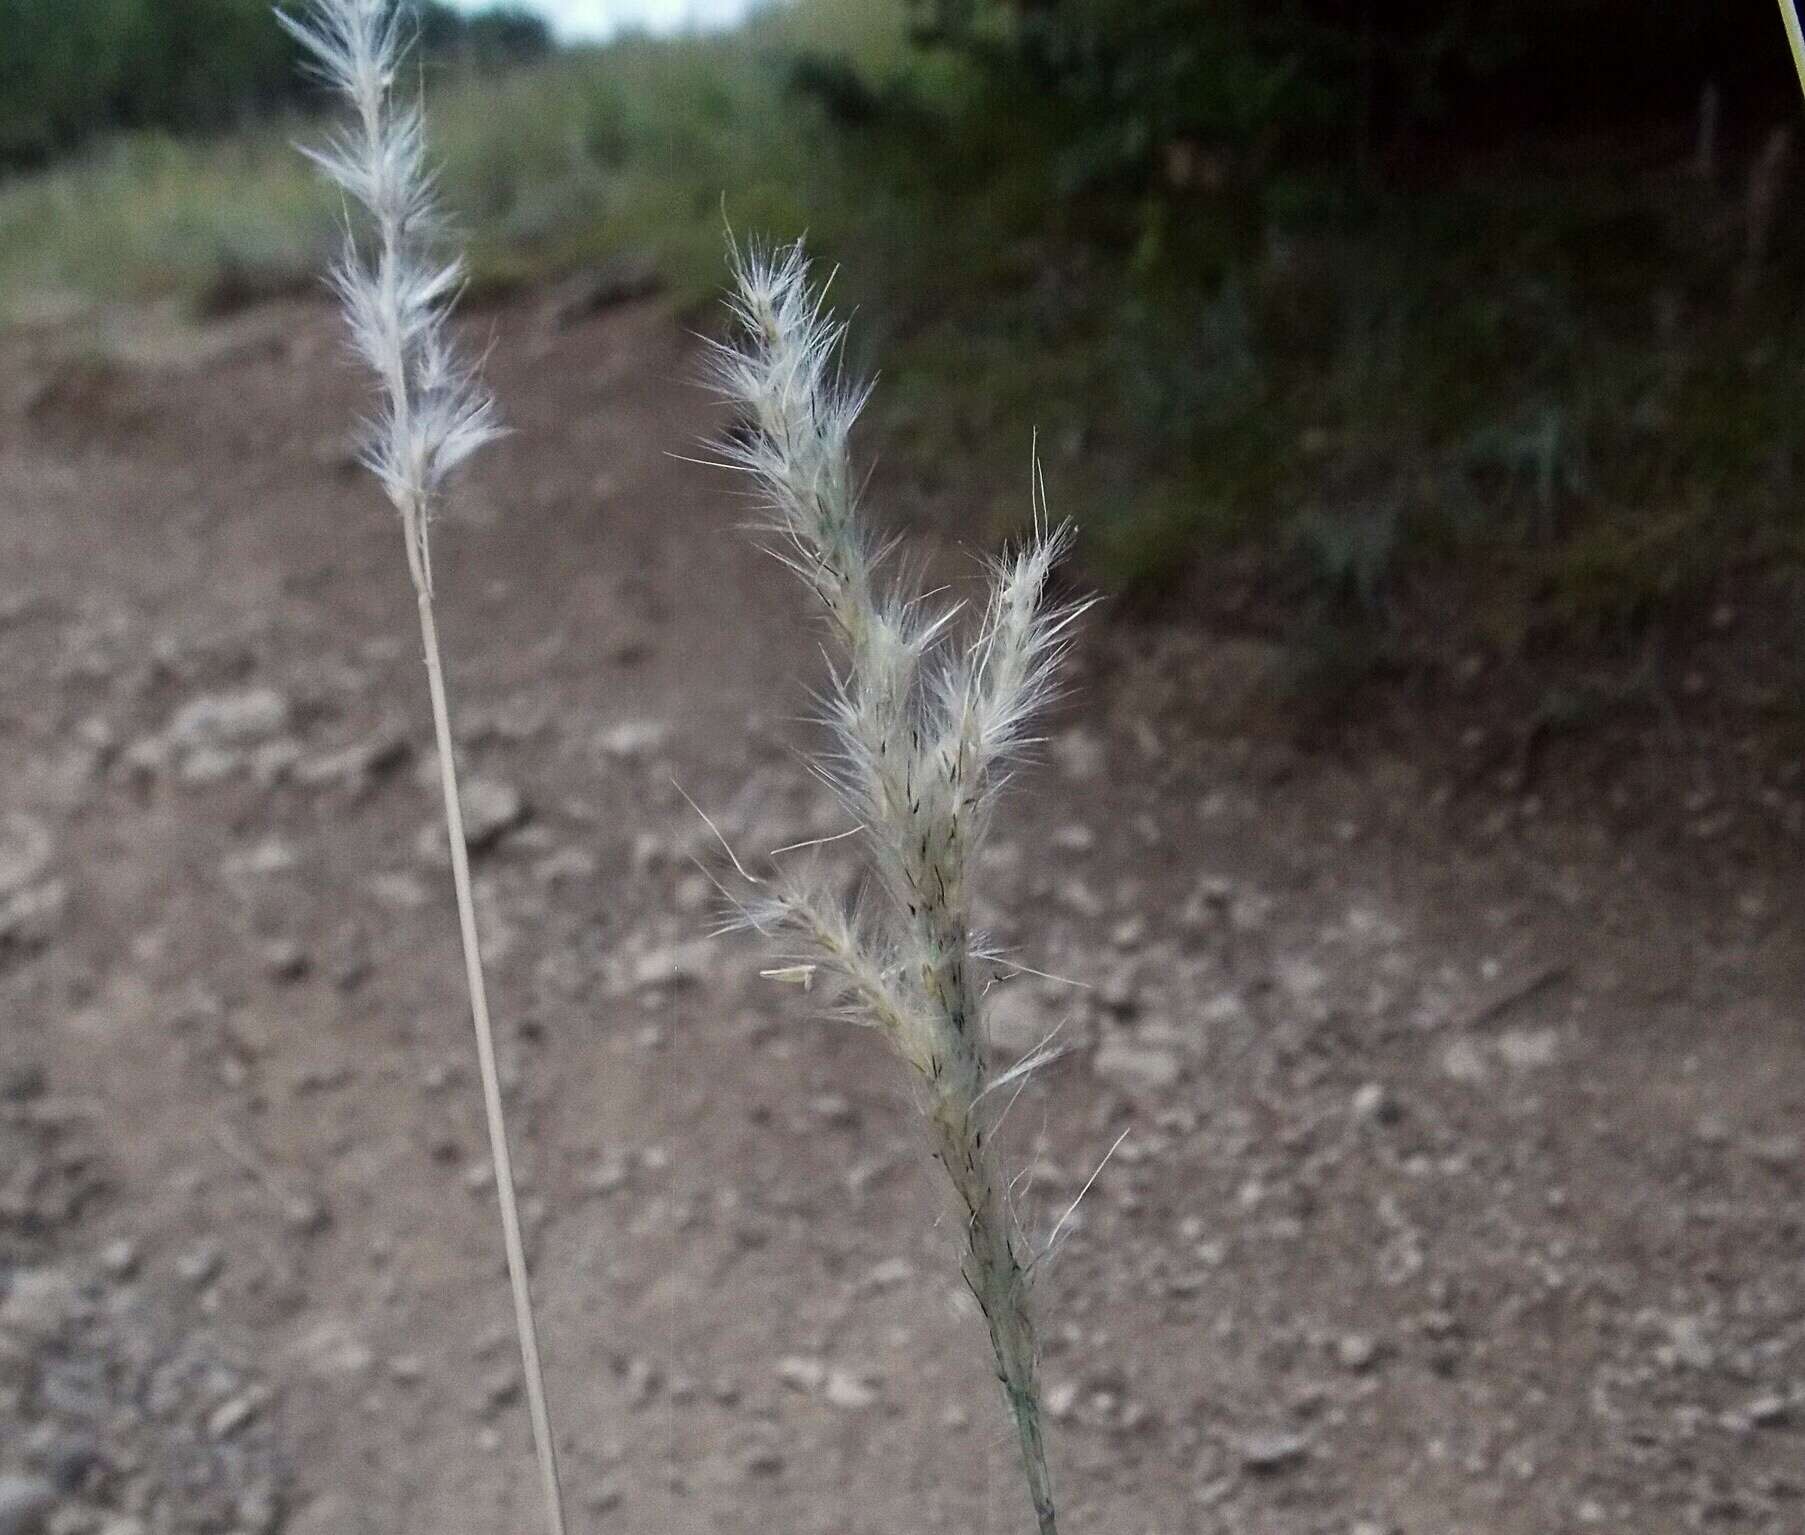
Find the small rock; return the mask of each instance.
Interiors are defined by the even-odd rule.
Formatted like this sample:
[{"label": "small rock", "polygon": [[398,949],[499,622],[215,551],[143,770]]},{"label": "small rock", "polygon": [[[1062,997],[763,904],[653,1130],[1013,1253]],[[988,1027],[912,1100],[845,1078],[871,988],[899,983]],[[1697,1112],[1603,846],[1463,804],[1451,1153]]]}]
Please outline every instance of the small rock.
[{"label": "small rock", "polygon": [[1731,1139],[1733,1132],[1731,1123],[1727,1116],[1717,1110],[1708,1110],[1699,1117],[1696,1126],[1696,1134],[1703,1144],[1714,1146],[1726,1145]]},{"label": "small rock", "polygon": [[79,1492],[92,1474],[105,1463],[98,1441],[83,1431],[55,1434],[39,1453],[37,1462],[60,1494],[73,1495]]},{"label": "small rock", "polygon": [[28,950],[42,947],[54,936],[68,903],[68,888],[60,879],[52,879],[16,892],[12,896],[0,899],[0,943]]},{"label": "small rock", "polygon": [[1081,783],[1096,777],[1104,768],[1106,757],[1105,749],[1099,736],[1080,728],[1073,728],[1063,732],[1052,740],[1048,752],[1066,778]]},{"label": "small rock", "polygon": [[282,939],[269,942],[263,949],[263,962],[265,971],[273,979],[286,984],[303,979],[312,967],[306,949],[292,940]]},{"label": "small rock", "polygon": [[740,1463],[743,1474],[749,1478],[769,1478],[781,1474],[785,1466],[785,1460],[781,1452],[773,1447],[760,1445],[749,1448],[743,1455]]},{"label": "small rock", "polygon": [[432,898],[425,884],[413,874],[404,871],[376,874],[368,882],[372,893],[381,904],[393,910],[416,910],[429,904]]},{"label": "small rock", "polygon": [[1695,1316],[1681,1316],[1670,1319],[1668,1326],[1668,1341],[1671,1358],[1676,1364],[1695,1370],[1709,1370],[1716,1362],[1715,1352],[1708,1341],[1703,1321]]},{"label": "small rock", "polygon": [[211,744],[198,744],[183,754],[177,775],[184,784],[195,787],[205,787],[221,783],[235,775],[245,763],[242,753]]},{"label": "small rock", "polygon": [[716,903],[719,892],[711,879],[699,870],[681,877],[674,890],[673,903],[677,911],[688,916],[694,916],[702,913]]},{"label": "small rock", "polygon": [[311,1373],[320,1377],[361,1375],[369,1370],[375,1361],[370,1348],[338,1323],[328,1321],[320,1324],[293,1345],[292,1352],[305,1363]]},{"label": "small rock", "polygon": [[236,1434],[254,1420],[265,1404],[265,1395],[262,1391],[254,1389],[228,1398],[210,1413],[207,1423],[207,1433],[215,1440],[225,1440]]},{"label": "small rock", "polygon": [[628,1361],[625,1371],[625,1381],[628,1403],[632,1408],[639,1409],[649,1405],[657,1395],[664,1383],[662,1372],[649,1358],[635,1356]]},{"label": "small rock", "polygon": [[214,1242],[202,1242],[181,1255],[176,1262],[176,1272],[183,1281],[197,1288],[209,1283],[223,1271],[225,1261],[223,1250]]},{"label": "small rock", "polygon": [[519,790],[507,782],[478,775],[470,778],[463,786],[462,797],[467,845],[475,852],[490,847],[507,832],[523,822],[527,816],[527,806]]},{"label": "small rock", "polygon": [[327,1229],[332,1223],[331,1211],[322,1198],[314,1194],[297,1192],[285,1195],[282,1201],[284,1221],[291,1230],[303,1236],[317,1235]]},{"label": "small rock", "polygon": [[519,1369],[509,1364],[493,1373],[485,1383],[484,1387],[482,1409],[483,1415],[491,1417],[510,1406],[519,1399],[522,1389],[522,1379]]},{"label": "small rock", "polygon": [[594,738],[596,749],[607,757],[621,761],[636,759],[657,751],[669,736],[669,726],[664,720],[640,719],[621,722],[598,730]]},{"label": "small rock", "polygon": [[1235,890],[1231,882],[1220,876],[1204,876],[1187,898],[1179,912],[1179,926],[1190,934],[1201,934],[1228,925],[1233,914]]},{"label": "small rock", "polygon": [[649,949],[636,956],[632,962],[631,978],[633,987],[640,990],[654,988],[683,989],[700,984],[706,977],[713,955],[713,946],[708,939],[693,939],[674,944]]},{"label": "small rock", "polygon": [[251,846],[229,855],[221,862],[221,873],[228,878],[263,877],[289,871],[300,863],[300,856],[294,848],[277,836],[271,835]]},{"label": "small rock", "polygon": [[861,1410],[873,1404],[877,1399],[875,1390],[864,1379],[843,1368],[836,1367],[829,1370],[823,1393],[826,1400],[832,1405],[850,1410]]},{"label": "small rock", "polygon": [[366,793],[379,777],[405,764],[410,752],[409,743],[400,736],[380,735],[327,753],[300,759],[292,767],[293,781],[301,787],[312,789],[334,789],[353,795]]},{"label": "small rock", "polygon": [[1551,1065],[1556,1059],[1559,1038],[1558,1031],[1552,1027],[1529,1028],[1519,1027],[1505,1030],[1498,1035],[1496,1042],[1497,1051],[1508,1067],[1519,1070],[1537,1069]]},{"label": "small rock", "polygon": [[1097,992],[1098,1001],[1103,1008],[1119,1017],[1132,1017],[1139,1007],[1140,987],[1138,972],[1132,964],[1122,964],[1106,976]]},{"label": "small rock", "polygon": [[47,1344],[58,1336],[65,1324],[80,1309],[80,1295],[74,1281],[59,1268],[25,1269],[14,1274],[10,1289],[0,1307],[0,1333],[8,1333],[29,1343]]},{"label": "small rock", "polygon": [[795,1389],[806,1392],[817,1392],[826,1383],[827,1367],[824,1361],[817,1358],[801,1356],[787,1356],[777,1361],[776,1372],[780,1381]]},{"label": "small rock", "polygon": [[0,1535],[42,1535],[51,1511],[57,1500],[56,1490],[50,1482],[42,1478],[17,1475],[0,1475]]},{"label": "small rock", "polygon": [[[473,775],[462,781],[461,792],[466,847],[473,854],[490,850],[510,831],[524,823],[528,816],[528,807],[519,790],[507,782],[480,775]],[[424,861],[439,864],[449,861],[448,836],[442,819],[436,819],[421,828],[416,845],[418,854]]]},{"label": "small rock", "polygon": [[1172,1087],[1179,1080],[1181,1069],[1177,1055],[1170,1050],[1123,1039],[1108,1039],[1100,1046],[1093,1060],[1093,1069],[1098,1077],[1113,1086],[1130,1093],[1156,1092]]},{"label": "small rock", "polygon": [[1786,1423],[1791,1415],[1792,1403],[1787,1397],[1779,1394],[1766,1394],[1748,1403],[1743,1410],[1743,1415],[1749,1423],[1759,1427],[1777,1426]]},{"label": "small rock", "polygon": [[849,1100],[840,1094],[828,1093],[815,1096],[809,1103],[810,1113],[823,1124],[837,1128],[849,1128],[857,1124],[857,1112]]},{"label": "small rock", "polygon": [[593,852],[581,847],[572,845],[560,848],[540,859],[534,866],[534,877],[540,884],[555,885],[580,882],[594,877],[599,869],[599,860]]},{"label": "small rock", "polygon": [[630,1169],[623,1159],[605,1157],[583,1176],[582,1185],[588,1191],[600,1194],[612,1193],[626,1186],[630,1177]]},{"label": "small rock", "polygon": [[286,727],[290,713],[288,702],[281,694],[268,687],[255,687],[232,692],[206,695],[188,702],[171,719],[164,734],[178,750],[231,745],[248,745],[268,739]]},{"label": "small rock", "polygon": [[1000,984],[992,991],[985,1004],[985,1020],[991,1047],[1002,1056],[1012,1061],[1032,1051],[1052,1032],[1042,1010],[1029,988],[1018,983]]},{"label": "small rock", "polygon": [[299,742],[291,738],[279,738],[261,744],[251,751],[249,761],[253,779],[262,787],[269,788],[286,781],[303,756],[303,748]]},{"label": "small rock", "polygon": [[1075,876],[1059,881],[1055,888],[1054,899],[1059,906],[1076,915],[1087,918],[1099,917],[1104,909],[1103,901],[1084,880]]},{"label": "small rock", "polygon": [[1402,1116],[1402,1108],[1382,1083],[1369,1082],[1356,1089],[1351,1102],[1352,1113],[1356,1119],[1387,1125],[1396,1123]]},{"label": "small rock", "polygon": [[235,1512],[239,1525],[250,1535],[274,1535],[282,1523],[285,1511],[278,1486],[273,1479],[265,1477],[254,1482],[236,1498]]},{"label": "small rock", "polygon": [[1248,1435],[1241,1440],[1238,1447],[1240,1462],[1246,1470],[1263,1475],[1276,1474],[1293,1468],[1302,1463],[1308,1452],[1308,1441],[1302,1436],[1294,1433],[1275,1431]]},{"label": "small rock", "polygon": [[53,849],[52,835],[43,823],[20,812],[12,812],[0,821],[0,902],[22,892],[43,876],[49,866]]},{"label": "small rock", "polygon": [[1442,1055],[1443,1073],[1453,1080],[1471,1085],[1481,1084],[1489,1078],[1490,1070],[1478,1046],[1469,1039],[1456,1039],[1448,1044]]},{"label": "small rock", "polygon": [[812,1356],[790,1356],[778,1361],[777,1372],[781,1381],[795,1389],[814,1395],[820,1395],[832,1405],[854,1410],[870,1406],[876,1399],[875,1390],[856,1372]]},{"label": "small rock", "polygon": [[880,1261],[865,1276],[861,1288],[870,1291],[882,1291],[895,1288],[906,1284],[915,1278],[917,1270],[906,1258],[894,1257]]},{"label": "small rock", "polygon": [[593,1515],[604,1515],[619,1507],[624,1500],[624,1490],[618,1482],[606,1478],[587,1493],[584,1500],[586,1508]]},{"label": "small rock", "polygon": [[1336,1357],[1342,1368],[1358,1373],[1369,1369],[1378,1359],[1378,1347],[1376,1342],[1369,1334],[1351,1333],[1342,1336],[1336,1343]]},{"label": "small rock", "polygon": [[1137,914],[1124,919],[1116,924],[1111,931],[1111,942],[1119,951],[1130,952],[1139,949],[1145,941],[1147,929],[1145,918]]},{"label": "small rock", "polygon": [[126,1280],[134,1276],[140,1266],[141,1256],[138,1246],[129,1238],[121,1238],[107,1244],[100,1253],[99,1260],[102,1269],[113,1279]]},{"label": "small rock", "polygon": [[465,711],[459,738],[473,744],[496,742],[515,744],[531,740],[547,729],[550,717],[545,704],[525,694],[517,694],[495,707]]}]

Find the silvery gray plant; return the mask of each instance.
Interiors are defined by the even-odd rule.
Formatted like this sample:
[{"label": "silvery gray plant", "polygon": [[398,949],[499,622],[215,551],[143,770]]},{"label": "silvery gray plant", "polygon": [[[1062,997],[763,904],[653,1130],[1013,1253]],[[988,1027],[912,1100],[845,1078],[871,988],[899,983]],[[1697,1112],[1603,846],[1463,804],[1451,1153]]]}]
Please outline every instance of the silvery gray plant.
[{"label": "silvery gray plant", "polygon": [[367,431],[363,457],[399,514],[418,611],[430,693],[466,975],[527,1398],[550,1535],[563,1535],[564,1520],[477,932],[445,683],[436,626],[430,532],[452,471],[500,434],[493,403],[473,368],[461,359],[446,329],[451,306],[463,283],[463,262],[439,255],[444,234],[428,160],[424,119],[419,105],[398,101],[395,82],[404,52],[403,13],[388,0],[315,0],[301,15],[276,15],[311,57],[320,76],[351,105],[352,121],[322,148],[303,151],[367,214],[367,234],[347,233],[345,252],[331,276],[356,348],[377,379],[382,405]]},{"label": "silvery gray plant", "polygon": [[1029,740],[1032,721],[1055,694],[1061,660],[1082,605],[1050,601],[1049,578],[1071,535],[1047,526],[1036,472],[1034,532],[1016,553],[990,567],[984,610],[962,635],[956,611],[936,608],[882,570],[889,549],[862,517],[849,442],[869,389],[846,382],[840,364],[845,329],[827,313],[801,243],[780,250],[732,250],[734,339],[713,348],[714,381],[742,418],[720,449],[726,463],[751,478],[774,552],[799,575],[823,608],[841,652],[825,708],[834,748],[820,767],[863,831],[875,878],[870,896],[849,909],[816,875],[782,872],[769,882],[776,893],[743,903],[745,921],[762,933],[796,940],[791,963],[765,974],[802,983],[829,982],[845,1019],[875,1029],[911,1070],[933,1152],[949,1177],[963,1221],[962,1275],[983,1314],[1040,1534],[1058,1530],[1031,1304],[1032,1280],[1048,1246],[1033,1252],[1013,1209],[992,1136],[1008,1089],[1053,1056],[1045,1044],[1006,1072],[994,1073],[987,1057],[986,994],[1001,962],[972,925],[972,878],[1000,792]]},{"label": "silvery gray plant", "polygon": [[[805,952],[772,976],[835,982],[847,1017],[877,1029],[914,1072],[935,1156],[945,1168],[964,1215],[963,1275],[984,1316],[1041,1535],[1058,1530],[1030,1301],[1032,1279],[1059,1232],[1032,1254],[1011,1204],[992,1138],[1006,1090],[1053,1056],[1046,1046],[999,1074],[986,1059],[985,996],[999,960],[972,927],[970,877],[999,793],[1050,697],[1078,606],[1048,601],[1050,573],[1070,539],[1037,514],[1034,536],[991,570],[986,608],[968,639],[956,643],[956,614],[930,608],[879,573],[888,549],[863,524],[851,467],[850,435],[867,393],[843,382],[838,361],[844,330],[826,314],[801,247],[733,255],[738,343],[716,349],[718,383],[744,413],[748,429],[725,452],[758,485],[780,553],[819,597],[845,653],[828,696],[837,752],[824,767],[868,834],[878,896],[852,911],[807,876],[787,877],[747,914],[756,927],[801,938]],[[438,255],[443,239],[420,108],[396,97],[405,23],[391,0],[314,0],[302,15],[277,14],[353,110],[351,125],[308,155],[368,216],[332,275],[357,351],[375,374],[382,400],[362,455],[399,513],[425,653],[465,965],[529,1410],[551,1535],[563,1535],[564,1520],[482,968],[435,613],[430,529],[452,471],[499,434],[492,399],[448,337],[448,314],[464,279],[461,261]]]}]

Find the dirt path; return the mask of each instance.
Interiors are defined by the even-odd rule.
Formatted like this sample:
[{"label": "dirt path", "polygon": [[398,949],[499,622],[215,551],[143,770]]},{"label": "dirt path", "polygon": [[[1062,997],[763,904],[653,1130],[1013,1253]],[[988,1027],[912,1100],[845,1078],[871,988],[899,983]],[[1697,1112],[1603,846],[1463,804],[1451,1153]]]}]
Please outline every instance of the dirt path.
[{"label": "dirt path", "polygon": [[[1765,801],[1774,835],[1725,839],[1708,800],[1626,832],[1521,796],[1460,793],[1402,758],[1302,756],[1262,726],[1271,658],[1245,645],[1098,628],[1082,653],[1080,687],[987,870],[991,923],[1027,964],[1089,985],[1020,979],[998,994],[1006,1047],[1063,1022],[1074,1051],[1010,1120],[1042,1224],[1061,1211],[1123,1127],[1134,1132],[1083,1208],[1044,1301],[1059,1471],[1074,1534],[1485,1535],[1805,1529],[1805,1079],[1795,790]],[[196,336],[145,323],[0,339],[0,1516],[43,1495],[52,1531],[459,1535],[534,1528],[534,1498],[430,770],[426,707],[397,535],[351,464],[345,428],[360,400],[323,307],[265,308]],[[1022,1529],[1016,1475],[899,1078],[869,1039],[810,1020],[800,995],[761,984],[751,943],[711,939],[710,845],[676,783],[752,850],[839,828],[793,754],[820,658],[786,581],[735,533],[728,486],[672,457],[708,428],[678,327],[651,306],[559,331],[529,305],[493,315],[495,383],[515,427],[439,540],[447,648],[468,763],[488,820],[477,867],[569,1486],[580,1530],[893,1535]]]}]

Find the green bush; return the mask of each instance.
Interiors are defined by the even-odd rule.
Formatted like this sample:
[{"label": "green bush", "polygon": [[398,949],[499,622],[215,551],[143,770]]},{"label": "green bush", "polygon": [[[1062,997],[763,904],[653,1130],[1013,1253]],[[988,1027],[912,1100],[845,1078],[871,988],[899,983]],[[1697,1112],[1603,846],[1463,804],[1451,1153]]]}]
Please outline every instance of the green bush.
[{"label": "green bush", "polygon": [[7,42],[0,50],[0,160],[17,162],[36,159],[81,136],[92,125],[111,115],[119,83],[127,70],[132,35],[143,16],[143,0],[0,0],[0,34]]},{"label": "green bush", "polygon": [[[181,132],[217,130],[309,98],[293,43],[277,25],[268,0],[0,0],[0,166],[35,163],[107,129],[145,127]],[[465,18],[437,0],[400,0],[416,13],[425,54],[490,69],[544,56],[552,46],[545,22],[513,6]]]},{"label": "green bush", "polygon": [[1425,134],[1490,137],[1625,112],[1640,115],[1695,101],[1704,81],[1715,79],[1745,103],[1752,92],[1790,101],[1777,18],[1764,6],[1648,6],[1636,0],[1483,0],[1453,6],[1421,0],[1108,0],[908,0],[918,42],[975,58],[999,87],[1058,104],[1081,153],[1075,164],[1092,180],[1159,173],[1194,175],[1186,150],[1340,159],[1352,151],[1366,163],[1420,141]]}]

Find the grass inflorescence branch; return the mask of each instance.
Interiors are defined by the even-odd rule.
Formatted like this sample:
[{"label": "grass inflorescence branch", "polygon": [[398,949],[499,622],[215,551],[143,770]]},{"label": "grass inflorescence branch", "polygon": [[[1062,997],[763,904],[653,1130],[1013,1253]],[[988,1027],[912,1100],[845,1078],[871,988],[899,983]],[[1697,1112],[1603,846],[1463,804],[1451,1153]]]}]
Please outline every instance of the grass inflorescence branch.
[{"label": "grass inflorescence branch", "polygon": [[1050,601],[1050,576],[1071,535],[1047,524],[1037,490],[1033,533],[1015,554],[991,565],[982,616],[962,635],[955,611],[937,610],[883,568],[890,550],[862,518],[849,441],[869,389],[846,381],[840,365],[845,327],[830,316],[800,244],[775,250],[733,249],[731,309],[737,335],[713,350],[714,381],[743,419],[720,449],[727,464],[749,476],[764,514],[761,531],[820,601],[841,650],[825,709],[834,744],[823,770],[863,829],[877,875],[875,897],[852,911],[808,875],[784,876],[773,895],[746,905],[747,920],[762,932],[800,939],[792,973],[834,981],[845,1017],[877,1029],[913,1071],[934,1154],[951,1181],[964,1224],[963,1278],[983,1313],[1041,1535],[1058,1529],[1030,1299],[1034,1260],[1011,1206],[991,1135],[999,1109],[987,1056],[984,1006],[994,958],[972,926],[971,877],[997,798],[1040,710],[1051,700],[1074,622],[1084,606]]}]

